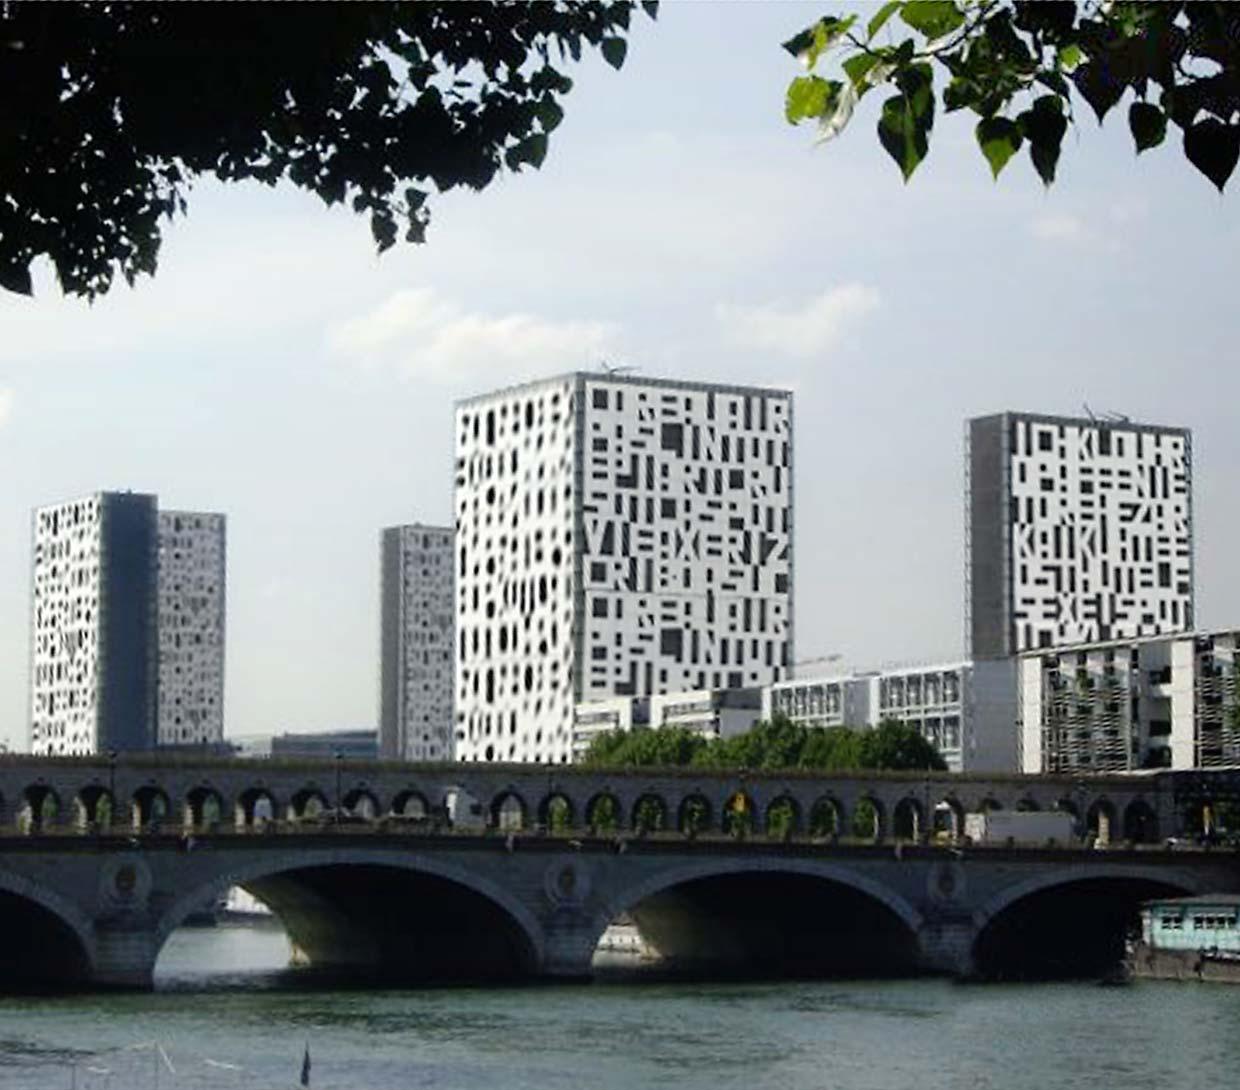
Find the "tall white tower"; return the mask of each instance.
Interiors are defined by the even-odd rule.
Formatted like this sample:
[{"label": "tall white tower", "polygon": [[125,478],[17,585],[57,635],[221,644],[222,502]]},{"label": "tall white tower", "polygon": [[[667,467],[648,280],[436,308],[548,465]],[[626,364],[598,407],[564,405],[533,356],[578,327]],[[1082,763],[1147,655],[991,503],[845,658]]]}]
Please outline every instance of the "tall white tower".
[{"label": "tall white tower", "polygon": [[1192,448],[1189,430],[1114,420],[1074,419],[1007,412],[969,421],[966,458],[968,634],[974,658],[994,658],[1047,647],[1184,632],[1193,626]]},{"label": "tall white tower", "polygon": [[380,756],[390,759],[429,761],[452,760],[454,753],[453,710],[454,607],[453,590],[453,529],[416,524],[386,528],[381,535],[381,621]]},{"label": "tall white tower", "polygon": [[571,758],[573,708],[577,701],[715,687],[757,686],[782,678],[792,660],[792,399],[788,391],[577,373],[462,401],[456,412],[456,692],[457,756],[469,760],[565,762]]}]

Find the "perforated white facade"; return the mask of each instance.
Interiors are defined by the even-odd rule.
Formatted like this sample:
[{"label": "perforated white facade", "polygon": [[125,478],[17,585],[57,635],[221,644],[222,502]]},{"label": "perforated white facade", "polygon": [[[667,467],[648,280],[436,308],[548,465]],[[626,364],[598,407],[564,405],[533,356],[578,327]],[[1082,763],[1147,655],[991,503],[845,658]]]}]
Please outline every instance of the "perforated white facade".
[{"label": "perforated white facade", "polygon": [[193,745],[219,743],[223,740],[226,592],[226,518],[221,513],[160,511],[158,518],[159,549],[158,566],[159,609],[158,626],[159,651],[158,744],[163,745]]},{"label": "perforated white facade", "polygon": [[155,656],[157,558],[155,497],[147,495],[100,493],[34,510],[32,528],[30,713],[30,750],[37,754],[84,755],[108,749],[147,749],[154,741],[157,690]]},{"label": "perforated white facade", "polygon": [[35,510],[33,520],[30,731],[32,752],[69,755],[149,749],[156,745],[216,744],[222,740],[225,609],[225,523],[223,515],[191,512],[160,512],[154,495],[105,492]]},{"label": "perforated white facade", "polygon": [[452,760],[455,751],[453,711],[454,661],[453,529],[417,524],[384,529],[381,541],[381,607],[380,754],[386,758],[427,761]]},{"label": "perforated white facade", "polygon": [[1192,439],[1187,430],[1120,422],[1081,420],[1006,413],[970,421],[968,436],[968,602],[970,639],[974,657],[989,658],[1070,644],[1183,632],[1193,626]]},{"label": "perforated white facade", "polygon": [[782,676],[791,657],[792,402],[786,391],[639,379],[614,375],[574,374],[461,402],[456,418],[457,616],[457,746],[463,759],[562,762],[571,758],[575,702],[689,690],[759,686]]}]

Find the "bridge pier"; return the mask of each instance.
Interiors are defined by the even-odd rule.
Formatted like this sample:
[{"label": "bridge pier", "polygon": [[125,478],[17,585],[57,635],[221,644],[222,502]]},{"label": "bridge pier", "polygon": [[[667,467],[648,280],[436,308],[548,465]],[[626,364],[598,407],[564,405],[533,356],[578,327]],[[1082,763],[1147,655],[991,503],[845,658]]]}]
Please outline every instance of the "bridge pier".
[{"label": "bridge pier", "polygon": [[95,944],[91,983],[100,988],[124,990],[148,990],[153,986],[154,970],[159,951],[154,931],[149,927],[97,925],[95,932]]},{"label": "bridge pier", "polygon": [[975,967],[973,955],[974,945],[978,932],[971,915],[947,916],[927,920],[918,934],[919,968],[927,972],[948,975],[958,978],[967,978],[973,975]]}]

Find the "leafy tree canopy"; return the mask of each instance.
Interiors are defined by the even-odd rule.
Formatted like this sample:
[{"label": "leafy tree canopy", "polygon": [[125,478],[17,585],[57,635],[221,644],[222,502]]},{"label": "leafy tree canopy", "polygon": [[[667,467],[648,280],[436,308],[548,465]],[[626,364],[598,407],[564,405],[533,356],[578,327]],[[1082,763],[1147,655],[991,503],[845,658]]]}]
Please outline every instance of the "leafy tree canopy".
[{"label": "leafy tree canopy", "polygon": [[[561,65],[594,48],[616,69],[623,64],[634,1],[313,4],[5,3],[0,14],[0,287],[30,295],[32,260],[49,256],[65,292],[93,297],[108,290],[118,270],[128,282],[155,271],[164,219],[186,211],[186,195],[194,177],[285,181],[367,215],[380,252],[393,245],[398,235],[419,243],[427,230],[429,189],[483,188],[504,168],[539,167],[563,112],[560,99],[572,86]],[[641,4],[652,17],[657,4]]]},{"label": "leafy tree canopy", "polygon": [[872,730],[845,727],[813,728],[796,724],[778,713],[769,721],[758,722],[751,731],[729,738],[708,740],[690,730],[676,728],[605,732],[594,739],[582,762],[593,767],[666,767],[691,766],[712,769],[811,769],[824,771],[889,770],[946,770],[946,764],[934,746],[913,728],[888,719]]},{"label": "leafy tree canopy", "polygon": [[[1128,124],[1138,154],[1163,143],[1170,125],[1179,130],[1186,158],[1222,192],[1240,157],[1240,6],[1226,2],[1001,2],[997,0],[893,0],[880,6],[866,23],[857,16],[825,16],[783,44],[809,71],[790,82],[785,114],[790,123],[816,122],[820,141],[832,139],[847,126],[860,99],[877,86],[894,92],[884,99],[877,125],[878,139],[908,180],[927,153],[938,100],[945,111],[968,110],[977,115],[976,141],[995,178],[1023,147],[1044,184],[1054,181],[1063,139],[1080,97],[1100,121],[1128,95]],[[840,61],[834,78],[825,78],[815,70],[829,58]]]}]

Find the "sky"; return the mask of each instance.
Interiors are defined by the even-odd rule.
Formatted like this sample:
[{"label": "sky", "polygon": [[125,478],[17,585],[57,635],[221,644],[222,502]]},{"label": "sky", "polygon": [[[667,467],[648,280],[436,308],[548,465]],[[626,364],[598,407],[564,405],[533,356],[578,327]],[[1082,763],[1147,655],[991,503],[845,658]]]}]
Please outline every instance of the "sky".
[{"label": "sky", "polygon": [[1240,281],[1240,212],[1185,162],[1176,139],[1137,160],[1120,109],[1101,129],[1086,111],[1066,137],[1058,182],[1045,190],[1023,154],[995,184],[962,115],[939,116],[928,158],[906,186],[873,133],[881,95],[870,95],[840,139],[822,147],[782,118],[783,89],[799,69],[778,44],[823,12],[820,4],[664,3],[657,22],[637,18],[623,71],[584,59],[543,169],[505,177],[485,191],[434,197],[428,242],[375,255],[366,220],[288,187],[196,185],[186,216],[167,227],[158,275],[89,304],[61,296],[48,269],[39,270],[34,300],[0,294],[0,743],[27,748],[30,510],[38,505],[110,488],[157,492],[162,505],[228,514],[227,735],[372,726],[377,722],[379,529],[390,524],[451,522],[453,401],[469,394],[612,360],[651,376],[786,386],[795,395],[796,655],[861,666],[949,658],[963,653],[963,434],[967,417],[1007,409],[1079,415],[1084,405],[1194,430],[1197,619],[1202,627],[1240,625],[1240,592],[1231,558],[1240,529],[1235,284]]}]

